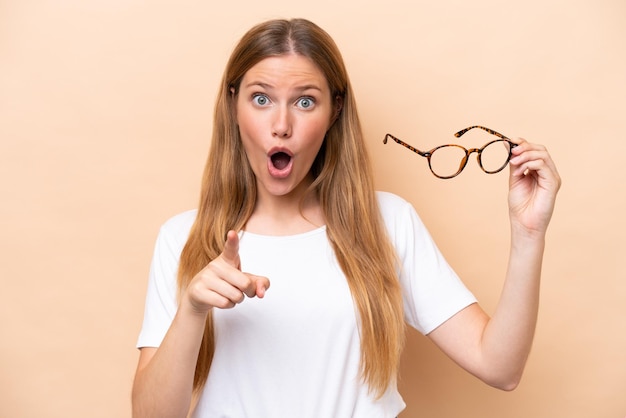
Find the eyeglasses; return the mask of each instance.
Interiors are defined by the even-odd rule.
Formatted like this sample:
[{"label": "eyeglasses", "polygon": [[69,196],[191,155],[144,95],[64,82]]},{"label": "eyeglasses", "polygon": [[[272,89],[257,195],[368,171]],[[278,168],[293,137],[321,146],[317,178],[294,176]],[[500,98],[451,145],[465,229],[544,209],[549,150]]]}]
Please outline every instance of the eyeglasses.
[{"label": "eyeglasses", "polygon": [[511,157],[511,151],[516,145],[507,137],[497,132],[482,126],[472,126],[453,134],[458,138],[470,130],[476,128],[481,129],[500,138],[487,143],[483,147],[467,149],[459,145],[451,144],[442,145],[427,151],[421,151],[397,138],[387,133],[382,143],[386,144],[389,137],[399,144],[427,159],[431,172],[437,177],[443,179],[450,179],[460,174],[465,167],[471,153],[476,152],[479,166],[486,173],[491,174],[498,173],[506,167]]}]

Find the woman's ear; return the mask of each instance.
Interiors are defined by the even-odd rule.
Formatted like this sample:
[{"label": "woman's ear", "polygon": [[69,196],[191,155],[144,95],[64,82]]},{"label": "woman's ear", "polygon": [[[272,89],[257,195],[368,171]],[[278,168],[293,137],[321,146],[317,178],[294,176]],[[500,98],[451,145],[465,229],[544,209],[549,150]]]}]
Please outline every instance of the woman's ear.
[{"label": "woman's ear", "polygon": [[334,112],[332,120],[331,125],[337,120],[343,108],[343,98],[340,94],[335,97],[335,101]]},{"label": "woman's ear", "polygon": [[237,120],[237,108],[236,99],[237,95],[236,90],[234,86],[230,86],[229,90],[230,92],[230,98],[231,103],[229,107],[230,107],[232,115],[232,116],[236,122]]}]

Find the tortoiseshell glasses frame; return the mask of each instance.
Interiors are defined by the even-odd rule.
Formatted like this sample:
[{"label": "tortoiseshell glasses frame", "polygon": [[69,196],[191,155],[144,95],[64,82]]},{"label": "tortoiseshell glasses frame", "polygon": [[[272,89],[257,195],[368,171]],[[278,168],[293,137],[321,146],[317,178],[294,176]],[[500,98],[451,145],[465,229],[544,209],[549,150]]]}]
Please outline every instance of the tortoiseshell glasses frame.
[{"label": "tortoiseshell glasses frame", "polygon": [[[387,143],[388,138],[405,147],[423,157],[427,158],[428,163],[432,174],[441,179],[448,179],[453,178],[462,172],[466,165],[470,154],[474,152],[478,153],[477,160],[480,167],[486,174],[494,174],[503,170],[508,164],[511,158],[511,150],[518,145],[512,142],[509,138],[491,129],[481,126],[476,125],[463,129],[453,135],[458,138],[470,130],[477,128],[485,131],[500,138],[489,142],[480,148],[475,148],[467,149],[459,145],[453,144],[447,144],[436,147],[428,151],[421,151],[407,143],[388,133],[384,138],[383,143]],[[436,172],[430,159],[437,150],[446,149],[446,147],[453,147],[464,151],[464,155],[461,159],[458,169],[454,174],[445,174]],[[486,168],[483,163],[483,152],[487,147],[498,143],[502,143],[508,148],[508,155],[502,165],[498,165],[493,169]]]}]

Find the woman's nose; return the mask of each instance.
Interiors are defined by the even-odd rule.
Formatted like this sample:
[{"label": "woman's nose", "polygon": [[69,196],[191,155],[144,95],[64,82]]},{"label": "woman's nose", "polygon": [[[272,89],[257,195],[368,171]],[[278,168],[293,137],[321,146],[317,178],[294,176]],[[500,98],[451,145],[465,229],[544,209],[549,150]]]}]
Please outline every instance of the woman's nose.
[{"label": "woman's nose", "polygon": [[272,135],[277,137],[286,138],[291,136],[292,130],[291,119],[290,115],[289,110],[281,107],[282,108],[277,109],[275,117],[272,128]]}]

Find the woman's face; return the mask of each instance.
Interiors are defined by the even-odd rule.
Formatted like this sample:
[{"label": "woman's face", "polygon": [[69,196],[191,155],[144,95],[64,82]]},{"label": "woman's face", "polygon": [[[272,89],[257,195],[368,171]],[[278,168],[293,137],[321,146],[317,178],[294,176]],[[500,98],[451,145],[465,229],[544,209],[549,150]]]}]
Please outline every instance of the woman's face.
[{"label": "woman's face", "polygon": [[290,54],[264,59],[248,70],[242,79],[236,103],[237,121],[243,145],[252,169],[256,176],[259,202],[266,198],[285,196],[299,197],[312,181],[310,170],[331,124],[334,108],[328,84],[323,74],[311,60],[301,55]]}]

